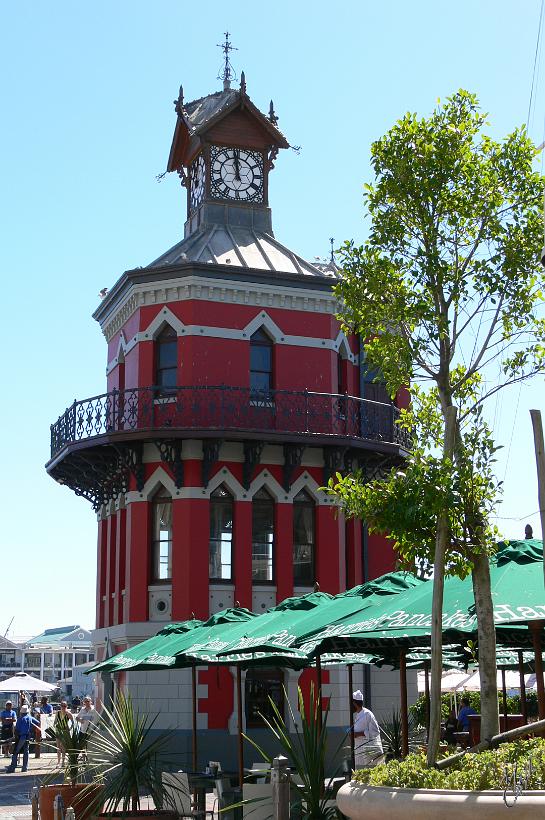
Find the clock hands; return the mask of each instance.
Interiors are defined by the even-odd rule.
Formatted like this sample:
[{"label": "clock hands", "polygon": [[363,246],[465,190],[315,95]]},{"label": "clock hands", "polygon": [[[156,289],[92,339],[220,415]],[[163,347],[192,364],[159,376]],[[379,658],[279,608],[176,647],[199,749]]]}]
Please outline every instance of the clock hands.
[{"label": "clock hands", "polygon": [[240,182],[240,173],[239,154],[239,150],[237,149],[233,149],[233,155],[235,171],[235,180],[236,180]]}]

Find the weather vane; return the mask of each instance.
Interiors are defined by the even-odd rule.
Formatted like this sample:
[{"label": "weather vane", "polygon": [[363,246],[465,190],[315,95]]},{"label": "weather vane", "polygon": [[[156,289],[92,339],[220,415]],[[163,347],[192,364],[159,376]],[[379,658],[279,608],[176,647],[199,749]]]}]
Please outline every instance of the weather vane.
[{"label": "weather vane", "polygon": [[334,258],[335,253],[334,248],[334,239],[335,238],[331,237],[329,238],[330,244],[330,260],[333,264],[335,261],[335,256]]},{"label": "weather vane", "polygon": [[238,49],[232,45],[229,39],[229,32],[225,32],[225,42],[221,44],[216,45],[221,48],[224,54],[224,63],[218,74],[217,79],[223,80],[223,84],[224,90],[228,90],[231,86],[231,81],[236,81],[237,77],[229,57],[230,52]]}]

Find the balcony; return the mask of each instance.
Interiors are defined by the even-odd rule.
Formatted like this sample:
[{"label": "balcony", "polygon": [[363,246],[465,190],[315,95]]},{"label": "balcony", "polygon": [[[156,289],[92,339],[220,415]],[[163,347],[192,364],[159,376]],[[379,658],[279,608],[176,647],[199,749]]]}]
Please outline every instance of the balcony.
[{"label": "balcony", "polygon": [[178,486],[183,486],[183,463],[181,457],[181,441],[185,438],[203,438],[206,461],[210,459],[218,439],[245,441],[245,454],[253,452],[249,460],[256,464],[255,452],[263,443],[280,444],[301,449],[305,446],[323,446],[327,472],[342,469],[347,453],[361,460],[402,460],[410,446],[410,435],[397,424],[399,411],[395,406],[341,394],[279,390],[260,392],[244,388],[221,386],[186,386],[173,388],[163,395],[156,387],[119,390],[74,403],[51,427],[51,458],[46,468],[54,478],[100,505],[98,498],[112,497],[126,490],[127,470],[134,475],[138,486],[142,482],[143,470],[139,449],[146,440],[157,444],[162,459],[171,467]]}]

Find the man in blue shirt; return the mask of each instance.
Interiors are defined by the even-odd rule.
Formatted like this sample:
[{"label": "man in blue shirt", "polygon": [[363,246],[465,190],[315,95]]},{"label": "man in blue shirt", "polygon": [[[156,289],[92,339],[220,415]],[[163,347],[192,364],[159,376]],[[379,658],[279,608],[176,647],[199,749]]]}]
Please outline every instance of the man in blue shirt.
[{"label": "man in blue shirt", "polygon": [[461,699],[462,707],[458,715],[458,722],[459,730],[465,732],[469,732],[469,716],[477,714],[475,710],[470,706],[470,698],[466,696]]},{"label": "man in blue shirt", "polygon": [[30,738],[33,725],[38,725],[38,722],[30,716],[28,705],[21,705],[20,711],[20,715],[15,725],[15,749],[11,761],[10,766],[6,769],[6,773],[14,773],[17,763],[18,756],[22,751],[23,755],[23,760],[22,771],[24,772],[28,770],[29,747]]},{"label": "man in blue shirt", "polygon": [[41,697],[41,702],[39,708],[41,714],[50,715],[53,713],[53,709],[52,705],[48,702],[48,698],[45,696]]}]

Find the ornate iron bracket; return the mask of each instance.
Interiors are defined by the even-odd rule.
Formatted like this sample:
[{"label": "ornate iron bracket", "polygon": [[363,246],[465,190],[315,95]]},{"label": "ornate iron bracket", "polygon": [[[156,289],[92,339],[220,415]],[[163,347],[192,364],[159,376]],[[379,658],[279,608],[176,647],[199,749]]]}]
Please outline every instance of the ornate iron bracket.
[{"label": "ornate iron bracket", "polygon": [[324,447],[324,484],[328,483],[330,478],[334,476],[336,472],[341,472],[346,471],[346,464],[345,462],[349,447]]},{"label": "ornate iron bracket", "polygon": [[114,445],[115,449],[119,456],[122,464],[127,468],[134,477],[136,482],[136,487],[139,492],[143,490],[145,482],[145,471],[142,457],[143,453],[143,443],[135,443],[128,445]]},{"label": "ornate iron bracket", "polygon": [[250,485],[253,473],[256,466],[259,463],[262,452],[265,445],[263,442],[245,441],[244,446],[243,482],[244,489],[248,490]]},{"label": "ornate iron bracket", "polygon": [[224,441],[221,439],[208,439],[203,441],[203,458],[201,467],[202,483],[203,487],[207,487],[210,479],[210,475],[213,464],[217,462],[221,445]]},{"label": "ornate iron bracket", "polygon": [[364,483],[369,483],[376,480],[384,480],[393,466],[394,466],[394,462],[389,458],[376,459],[370,458],[358,458],[358,467],[361,473]]},{"label": "ornate iron bracket", "polygon": [[275,161],[278,155],[279,150],[278,146],[272,146],[268,154],[267,159],[267,165],[269,170],[273,170]]},{"label": "ornate iron bracket", "polygon": [[301,464],[303,453],[305,449],[305,445],[285,444],[283,448],[284,452],[283,483],[285,490],[289,492],[293,475],[295,471]]},{"label": "ornate iron bracket", "polygon": [[174,477],[175,486],[180,490],[184,485],[184,463],[182,457],[182,440],[165,440],[159,439],[154,442],[159,451],[160,457],[162,462],[168,465],[172,472]]}]

